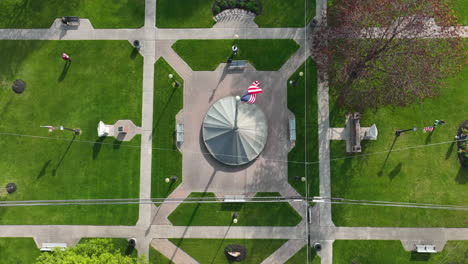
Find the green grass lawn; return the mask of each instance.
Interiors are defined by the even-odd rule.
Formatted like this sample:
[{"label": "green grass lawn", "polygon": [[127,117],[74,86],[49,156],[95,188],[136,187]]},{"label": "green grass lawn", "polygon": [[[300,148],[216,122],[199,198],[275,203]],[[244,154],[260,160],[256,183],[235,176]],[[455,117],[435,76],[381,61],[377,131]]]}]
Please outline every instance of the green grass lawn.
[{"label": "green grass lawn", "polygon": [[40,251],[32,238],[0,238],[0,254],[2,263],[15,264],[35,263],[36,258],[40,255]]},{"label": "green grass lawn", "polygon": [[[101,120],[108,124],[112,124],[120,119],[129,119],[139,126],[141,122],[142,57],[133,52],[131,45],[125,41],[0,41],[0,56],[2,60],[0,67],[0,111],[2,119],[0,123],[0,145],[2,149],[0,156],[0,182],[3,186],[9,182],[17,183],[18,189],[14,194],[8,195],[2,192],[0,196],[2,200],[39,200],[117,198],[138,198],[139,185],[140,143],[139,135],[130,142],[121,143],[112,138],[97,138],[97,124]],[[0,224],[60,224],[131,225],[136,223],[138,212],[138,205],[105,205],[99,206],[77,205],[70,206],[4,207],[0,209]],[[82,129],[82,134],[75,137],[68,131],[55,131],[50,133],[39,125],[78,127]],[[20,95],[13,93],[11,86],[14,79],[23,79],[27,85],[25,92]],[[68,68],[59,55],[64,51],[69,53],[73,61]]]},{"label": "green grass lawn", "polygon": [[392,264],[397,263],[401,264],[420,263],[430,264],[449,263],[466,263],[468,254],[468,241],[448,241],[445,246],[442,252],[431,254],[417,254],[419,253],[405,251],[400,241],[376,241],[354,240],[336,240],[333,245],[333,264],[347,264],[351,263],[370,264],[378,263],[381,264]]},{"label": "green grass lawn", "polygon": [[468,24],[468,5],[466,1],[464,0],[448,0],[457,17],[458,17],[458,22],[462,25],[467,26]]},{"label": "green grass lawn", "polygon": [[[308,264],[319,264],[321,263],[320,256],[318,256],[316,252],[311,248],[307,246],[305,246],[299,251],[298,251],[295,255],[285,262],[285,264],[303,264],[307,263]],[[308,262],[308,256],[309,258],[310,262]],[[307,251],[309,251],[308,255]]]},{"label": "green grass lawn", "polygon": [[[301,217],[297,213],[288,203],[280,202],[276,203],[187,203],[179,205],[173,213],[169,216],[169,220],[175,225],[182,226],[226,226],[232,224],[232,216],[235,211],[239,214],[237,225],[244,226],[295,226],[301,221]],[[190,197],[215,197],[214,193],[191,193]],[[256,197],[263,197],[280,196],[279,193],[257,193]]]},{"label": "green grass lawn", "polygon": [[[288,109],[295,114],[296,122],[296,141],[295,146],[288,154],[288,181],[299,193],[305,196],[306,192],[306,188],[305,183],[293,177],[297,176],[300,178],[307,176],[308,196],[319,196],[319,171],[318,156],[318,126],[317,83],[317,70],[315,64],[310,57],[288,80],[287,84],[288,90]],[[291,80],[297,80],[295,88],[288,82]],[[304,76],[300,77],[298,72],[303,72]],[[316,162],[307,165],[303,162]]]},{"label": "green grass lawn", "polygon": [[[425,100],[421,103],[404,107],[384,107],[375,112],[368,111],[362,114],[361,126],[367,127],[375,123],[379,131],[378,140],[364,142],[362,155],[391,150],[394,143],[393,152],[335,160],[334,158],[351,157],[345,151],[345,143],[341,141],[331,141],[331,167],[332,197],[338,197],[354,199],[443,204],[466,205],[467,197],[468,170],[461,168],[457,158],[457,148],[452,141],[459,124],[468,118],[468,104],[466,100],[468,66],[465,66],[460,75],[448,81],[447,87],[441,96]],[[373,226],[468,227],[468,216],[466,212],[460,211],[425,209],[363,206],[359,205],[333,205],[332,210],[333,221],[338,226]],[[336,107],[332,102],[330,109],[331,127],[344,127],[344,110]],[[431,126],[436,119],[446,120],[446,125],[440,126],[432,133],[422,133],[422,127]],[[395,129],[406,129],[417,126],[419,131],[403,133],[396,141],[394,135]]]},{"label": "green grass lawn", "polygon": [[264,239],[170,239],[170,241],[176,245],[200,263],[222,264],[226,264],[230,263],[227,259],[224,253],[224,248],[231,244],[239,244],[247,248],[247,258],[241,262],[243,263],[248,264],[256,264],[260,263],[285,243],[287,240],[274,239],[270,240]]},{"label": "green grass lawn", "polygon": [[[182,181],[182,155],[178,150],[175,144],[175,130],[176,122],[175,118],[177,114],[183,107],[183,80],[170,66],[162,57],[155,64],[154,98],[153,119],[153,142],[152,165],[152,197],[155,198],[167,197]],[[180,83],[180,87],[176,88],[172,87],[172,82],[168,77],[169,73],[173,74],[175,79]],[[175,175],[179,179],[174,183],[166,183],[165,179]]]},{"label": "green grass lawn", "polygon": [[156,26],[159,28],[209,28],[213,26],[215,22],[213,18],[211,7],[213,3],[213,0],[158,0],[156,10]]},{"label": "green grass lawn", "polygon": [[163,255],[158,251],[157,250],[150,246],[149,255],[149,263],[152,264],[173,264],[173,262],[169,259]]},{"label": "green grass lawn", "polygon": [[286,1],[282,0],[262,0],[261,2],[263,7],[262,14],[255,18],[255,22],[261,27],[303,27],[315,16],[316,10],[316,5],[315,0],[290,0]]},{"label": "green grass lawn", "polygon": [[[130,247],[128,247],[128,239],[124,238],[104,238],[110,240],[111,240],[113,246],[115,250],[119,251],[122,255],[134,257],[134,258],[138,257],[138,253],[137,249]],[[83,243],[90,240],[96,239],[98,238],[83,238],[81,239],[80,239],[79,243]]]},{"label": "green grass lawn", "polygon": [[[211,9],[214,0],[157,0],[156,17],[156,24],[158,28],[211,28],[215,23]],[[262,14],[256,17],[255,22],[261,27],[302,27],[312,19],[315,15],[315,0],[290,0],[286,1],[278,0],[262,0]]]},{"label": "green grass lawn", "polygon": [[[234,60],[248,60],[258,71],[273,71],[278,70],[299,47],[295,41],[290,39],[276,39],[272,40],[266,39],[258,39],[256,40],[238,40],[239,53],[234,58]],[[224,39],[226,40],[177,40],[172,47],[182,59],[184,59],[191,68],[196,71],[212,71],[216,69],[220,63],[225,63],[232,53],[231,48],[235,40]]]},{"label": "green grass lawn", "polygon": [[88,0],[70,0],[66,1],[46,0],[2,0],[0,3],[0,28],[49,28],[56,18],[64,16],[77,16],[89,19],[95,28],[138,28],[143,26],[144,22],[145,0],[102,0],[98,1]]}]

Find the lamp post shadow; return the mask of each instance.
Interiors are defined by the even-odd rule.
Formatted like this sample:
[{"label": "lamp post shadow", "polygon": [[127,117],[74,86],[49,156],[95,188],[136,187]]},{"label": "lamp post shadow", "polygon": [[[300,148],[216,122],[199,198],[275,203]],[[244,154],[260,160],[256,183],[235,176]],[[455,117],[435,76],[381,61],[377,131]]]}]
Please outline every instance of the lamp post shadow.
[{"label": "lamp post shadow", "polygon": [[65,157],[69,151],[73,143],[76,138],[76,135],[73,135],[73,137],[62,156],[60,160],[57,164],[55,168],[53,169],[52,174],[54,176],[55,176],[57,171],[61,165]]},{"label": "lamp post shadow", "polygon": [[66,61],[62,70],[62,72],[59,77],[58,80],[60,82],[64,80],[71,65],[71,61]]},{"label": "lamp post shadow", "polygon": [[384,162],[379,172],[378,171],[378,176],[382,176],[383,174],[383,170],[385,167],[391,153],[394,147],[399,136],[396,136],[395,134],[390,150],[388,152]]}]

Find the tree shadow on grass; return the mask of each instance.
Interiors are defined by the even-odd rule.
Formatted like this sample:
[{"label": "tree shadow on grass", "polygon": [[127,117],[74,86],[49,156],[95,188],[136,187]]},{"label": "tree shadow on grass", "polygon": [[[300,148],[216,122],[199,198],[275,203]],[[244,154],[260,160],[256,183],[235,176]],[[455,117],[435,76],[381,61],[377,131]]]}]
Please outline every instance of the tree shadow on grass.
[{"label": "tree shadow on grass", "polygon": [[456,141],[452,142],[449,148],[446,153],[445,158],[447,160],[448,160],[453,152],[454,146],[455,146],[455,142]]},{"label": "tree shadow on grass", "polygon": [[62,82],[65,78],[71,65],[71,61],[66,61],[63,68],[61,73],[58,79],[59,82]]},{"label": "tree shadow on grass", "polygon": [[468,183],[468,169],[466,168],[460,167],[459,171],[455,180],[456,180],[456,182],[460,184],[464,184]]},{"label": "tree shadow on grass", "polygon": [[99,137],[95,142],[93,146],[93,159],[94,161],[97,157],[102,147],[102,144],[106,137],[104,135],[103,137]]},{"label": "tree shadow on grass", "polygon": [[39,179],[45,175],[47,168],[50,165],[51,161],[52,160],[49,160],[45,162],[41,170],[36,178],[37,179]]},{"label": "tree shadow on grass", "polygon": [[389,173],[388,178],[389,176],[390,180],[392,180],[400,173],[402,166],[402,162],[401,162]]}]

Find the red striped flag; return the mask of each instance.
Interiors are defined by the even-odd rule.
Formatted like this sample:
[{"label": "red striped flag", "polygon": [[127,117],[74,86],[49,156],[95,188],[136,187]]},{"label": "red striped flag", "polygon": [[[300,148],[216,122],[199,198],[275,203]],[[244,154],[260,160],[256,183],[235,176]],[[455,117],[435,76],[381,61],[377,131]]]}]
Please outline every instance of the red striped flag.
[{"label": "red striped flag", "polygon": [[424,127],[423,130],[425,132],[433,132],[434,128],[435,127]]},{"label": "red striped flag", "polygon": [[249,86],[248,90],[248,94],[253,94],[262,93],[262,88],[260,87],[260,83],[259,81],[255,81]]}]

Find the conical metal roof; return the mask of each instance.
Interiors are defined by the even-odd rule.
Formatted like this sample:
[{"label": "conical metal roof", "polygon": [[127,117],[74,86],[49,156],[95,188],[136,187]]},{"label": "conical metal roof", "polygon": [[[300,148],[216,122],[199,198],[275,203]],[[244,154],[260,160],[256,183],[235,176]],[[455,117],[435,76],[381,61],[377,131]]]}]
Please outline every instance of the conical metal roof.
[{"label": "conical metal roof", "polygon": [[[219,100],[210,107],[204,119],[203,126],[203,138],[207,148],[214,158],[223,163],[230,165],[240,165],[248,163],[257,157],[262,151],[266,142],[268,133],[267,123],[263,111],[254,104],[249,104],[236,101],[235,97],[229,96]],[[238,105],[237,112],[237,127],[236,124],[236,104]]]}]

